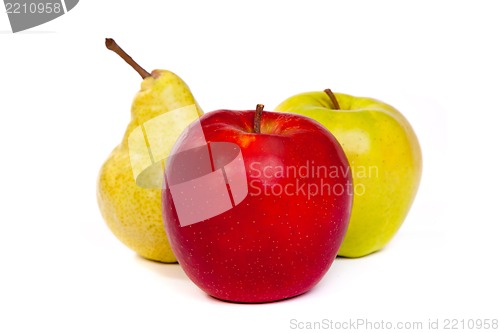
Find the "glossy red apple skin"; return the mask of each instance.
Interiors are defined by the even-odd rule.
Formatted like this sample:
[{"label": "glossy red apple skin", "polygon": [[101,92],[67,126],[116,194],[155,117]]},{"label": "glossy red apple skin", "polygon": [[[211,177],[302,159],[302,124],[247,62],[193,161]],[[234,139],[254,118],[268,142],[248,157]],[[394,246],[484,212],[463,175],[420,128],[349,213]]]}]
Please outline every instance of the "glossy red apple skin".
[{"label": "glossy red apple skin", "polygon": [[[261,133],[253,133],[254,111],[241,111],[220,110],[207,113],[199,119],[207,142],[230,142],[239,145],[243,157],[248,185],[248,193],[243,201],[228,211],[195,224],[181,226],[168,184],[169,174],[174,172],[170,158],[165,170],[167,180],[162,199],[164,221],[168,237],[176,258],[189,278],[209,295],[222,300],[245,303],[257,303],[281,300],[305,293],[318,283],[329,269],[335,258],[347,229],[352,203],[352,179],[347,159],[340,145],[330,132],[314,120],[298,115],[269,112],[262,112]],[[314,164],[348,171],[336,177],[297,177],[292,171],[278,174],[282,167],[292,169]],[[187,136],[181,137],[174,147],[171,156],[200,139]],[[302,183],[306,189],[309,184],[323,185],[324,190],[315,195],[299,190]],[[295,190],[289,185],[288,194],[277,195],[287,184],[294,184]],[[326,186],[336,186],[337,194],[326,190]]]}]

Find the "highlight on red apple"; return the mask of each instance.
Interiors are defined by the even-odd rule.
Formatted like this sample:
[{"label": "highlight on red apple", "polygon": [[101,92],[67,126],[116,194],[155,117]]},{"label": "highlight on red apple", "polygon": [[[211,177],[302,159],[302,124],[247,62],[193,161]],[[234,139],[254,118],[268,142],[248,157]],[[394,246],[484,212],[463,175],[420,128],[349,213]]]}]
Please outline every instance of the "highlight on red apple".
[{"label": "highlight on red apple", "polygon": [[172,148],[165,167],[165,186],[162,192],[163,217],[170,244],[178,261],[189,278],[206,293],[218,299],[235,302],[254,303],[276,301],[303,294],[315,286],[330,268],[339,249],[348,225],[353,195],[352,175],[345,153],[333,135],[319,123],[304,116],[264,111],[260,103],[256,109],[243,111],[221,110],[206,113],[183,132]]}]

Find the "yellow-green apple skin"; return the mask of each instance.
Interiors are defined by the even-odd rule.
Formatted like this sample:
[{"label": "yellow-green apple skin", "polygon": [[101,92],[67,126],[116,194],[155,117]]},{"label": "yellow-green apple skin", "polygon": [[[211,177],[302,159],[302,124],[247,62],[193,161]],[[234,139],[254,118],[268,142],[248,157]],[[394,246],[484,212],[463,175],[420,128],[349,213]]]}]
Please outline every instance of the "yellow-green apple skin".
[{"label": "yellow-green apple skin", "polygon": [[332,99],[324,92],[310,92],[292,96],[277,106],[275,111],[294,113],[304,115],[316,120],[328,128],[341,144],[347,156],[353,176],[354,198],[350,221],[347,232],[338,254],[345,257],[361,257],[382,249],[390,241],[402,224],[408,213],[418,190],[422,169],[422,158],[421,149],[416,135],[410,124],[401,113],[391,106],[375,99],[356,97],[339,93],[334,93],[339,105],[339,110],[335,109]]},{"label": "yellow-green apple skin", "polygon": [[[120,241],[143,257],[151,260],[169,263],[177,262],[169,244],[163,224],[161,206],[161,188],[144,188],[137,185],[133,172],[129,152],[129,137],[134,130],[141,127],[148,121],[168,112],[191,105],[196,107],[197,118],[201,115],[202,111],[196,102],[190,90],[184,81],[174,73],[164,70],[153,70],[150,77],[146,77],[142,82],[140,91],[136,95],[131,108],[131,120],[120,143],[111,153],[99,172],[97,188],[97,199],[102,216],[113,233]],[[165,128],[161,139],[174,142],[176,138],[169,138],[170,133],[169,128]],[[181,117],[177,121],[176,125],[184,128],[188,126],[190,121]]]}]

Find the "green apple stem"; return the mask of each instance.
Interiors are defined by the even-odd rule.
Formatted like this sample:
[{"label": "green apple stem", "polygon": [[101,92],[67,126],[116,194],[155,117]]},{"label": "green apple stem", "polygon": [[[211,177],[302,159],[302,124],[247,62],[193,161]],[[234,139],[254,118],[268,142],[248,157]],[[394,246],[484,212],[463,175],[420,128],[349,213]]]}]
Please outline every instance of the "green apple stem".
[{"label": "green apple stem", "polygon": [[105,44],[108,49],[116,53],[134,69],[135,69],[140,76],[144,79],[151,76],[151,74],[144,69],[127,54],[112,38],[106,38]]},{"label": "green apple stem", "polygon": [[333,104],[333,108],[336,110],[340,110],[340,107],[338,102],[333,92],[329,89],[325,89],[324,91],[328,96],[332,102]]},{"label": "green apple stem", "polygon": [[261,133],[260,126],[261,128],[261,122],[262,114],[264,107],[264,105],[262,104],[257,104],[254,119],[254,133]]}]

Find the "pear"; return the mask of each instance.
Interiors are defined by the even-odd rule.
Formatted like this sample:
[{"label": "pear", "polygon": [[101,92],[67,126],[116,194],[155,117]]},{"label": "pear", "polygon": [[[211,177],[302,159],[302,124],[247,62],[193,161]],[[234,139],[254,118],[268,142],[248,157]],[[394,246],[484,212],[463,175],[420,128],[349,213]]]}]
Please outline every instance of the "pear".
[{"label": "pear", "polygon": [[144,258],[160,262],[173,263],[176,259],[171,249],[163,224],[161,206],[161,189],[163,185],[163,171],[164,161],[173,145],[183,130],[203,113],[185,82],[178,75],[166,70],[155,70],[149,73],[140,66],[111,39],[106,39],[106,47],[115,52],[134,68],[143,78],[140,90],[134,98],[131,109],[131,119],[121,142],[111,153],[99,172],[97,188],[97,201],[103,217],[113,234],[123,243]]}]

